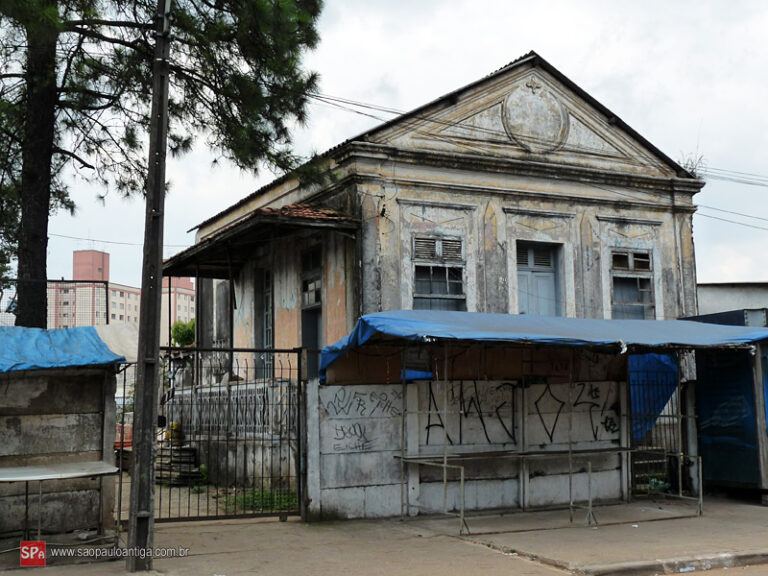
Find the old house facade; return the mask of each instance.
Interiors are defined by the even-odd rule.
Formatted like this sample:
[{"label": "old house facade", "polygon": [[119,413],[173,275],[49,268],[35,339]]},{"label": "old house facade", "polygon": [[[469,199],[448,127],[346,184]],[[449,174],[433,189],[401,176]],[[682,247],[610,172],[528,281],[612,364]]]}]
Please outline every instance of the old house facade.
[{"label": "old house facade", "polygon": [[[692,233],[693,196],[703,185],[535,53],[530,53],[491,75],[342,144],[321,156],[328,177],[325,184],[303,186],[295,176],[287,175],[197,226],[196,245],[168,261],[165,274],[194,275],[231,282],[202,281],[200,306],[218,309],[201,323],[202,342],[247,346],[287,348],[302,345],[317,349],[346,335],[361,314],[392,309],[458,310],[600,318],[671,319],[696,313],[695,269]],[[233,317],[224,312],[233,303]]]},{"label": "old house facade", "polygon": [[[606,319],[673,319],[697,312],[694,252],[692,233],[693,196],[704,185],[539,56],[532,52],[488,76],[335,147],[318,158],[323,183],[304,184],[296,174],[288,174],[197,226],[196,244],[165,262],[165,275],[197,277],[198,346],[202,354],[223,350],[221,355],[196,360],[195,377],[201,381],[177,393],[175,403],[215,415],[217,440],[200,445],[200,454],[234,479],[240,474],[228,462],[240,462],[244,480],[275,469],[267,483],[289,487],[304,480],[309,485],[299,500],[318,513],[347,516],[387,516],[401,511],[401,485],[421,504],[443,501],[434,476],[409,464],[407,472],[392,458],[432,451],[434,441],[409,414],[430,409],[432,382],[427,380],[403,391],[398,383],[401,364],[360,356],[350,379],[317,387],[318,355],[308,355],[305,419],[271,419],[268,447],[266,407],[294,406],[292,384],[297,375],[296,347],[317,350],[348,335],[361,315],[392,310],[461,311]],[[596,498],[609,500],[629,497],[630,445],[652,440],[655,417],[637,435],[630,429],[625,358],[595,361],[599,369],[569,372],[567,362],[552,366],[548,351],[517,354],[521,369],[511,369],[506,354],[492,381],[471,385],[474,392],[506,406],[496,437],[477,422],[466,423],[476,434],[458,448],[465,450],[554,451],[575,445],[540,425],[567,408],[585,432],[578,449],[615,451],[595,460]],[[573,468],[555,460],[540,470],[513,463],[468,477],[478,495],[468,507],[560,505],[568,502]],[[593,416],[569,396],[576,382],[600,395],[602,408],[615,410],[614,425],[601,432],[583,418]],[[348,405],[334,414],[337,398],[394,401],[383,420],[345,421],[354,415]],[[446,398],[463,390],[471,369],[435,387]],[[275,441],[275,430],[305,437],[303,454],[294,456],[293,439]],[[383,444],[345,438],[365,428],[380,431]],[[460,428],[468,417],[484,420],[480,410],[454,418]],[[510,442],[506,434],[523,430],[524,440]],[[230,448],[232,438],[242,438],[243,450]],[[541,373],[529,368],[539,361],[548,365]],[[684,439],[676,437],[674,450],[680,455]],[[366,375],[377,388],[360,387]],[[662,410],[673,392],[667,392],[657,409]],[[577,483],[582,497],[587,485],[582,477]],[[554,408],[541,407],[551,395]]]}]

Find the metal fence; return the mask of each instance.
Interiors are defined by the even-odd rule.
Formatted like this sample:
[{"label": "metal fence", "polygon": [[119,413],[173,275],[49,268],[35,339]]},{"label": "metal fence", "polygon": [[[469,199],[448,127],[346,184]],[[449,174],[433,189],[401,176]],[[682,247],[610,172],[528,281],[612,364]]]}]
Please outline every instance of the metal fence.
[{"label": "metal fence", "polygon": [[[47,327],[50,329],[109,324],[110,318],[108,290],[108,281],[47,280]],[[17,280],[11,279],[0,282],[0,326],[11,326],[15,324],[15,313],[17,302]]]},{"label": "metal fence", "polygon": [[669,366],[661,364],[655,368],[637,369],[630,376],[632,455],[632,486],[634,494],[682,493],[691,489],[688,472],[683,473],[683,468],[694,464],[685,456],[685,421],[687,417],[681,403],[682,391],[678,376],[677,358],[673,355],[668,358]]},{"label": "metal fence", "polygon": [[[269,515],[300,514],[303,489],[302,410],[302,387],[301,352],[297,350],[203,349],[168,349],[162,352],[162,388],[159,392],[158,407],[157,451],[155,465],[155,520],[163,521]],[[121,499],[127,503],[130,491],[130,458],[120,458],[127,471],[121,475]],[[127,519],[128,507],[123,503],[120,515]],[[126,446],[122,453],[126,454],[131,450]]]}]

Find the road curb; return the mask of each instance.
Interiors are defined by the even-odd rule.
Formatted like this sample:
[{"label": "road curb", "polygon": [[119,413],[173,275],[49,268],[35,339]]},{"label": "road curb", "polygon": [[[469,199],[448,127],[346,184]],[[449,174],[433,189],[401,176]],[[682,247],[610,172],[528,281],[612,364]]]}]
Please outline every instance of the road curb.
[{"label": "road curb", "polygon": [[607,565],[570,566],[567,568],[578,573],[593,576],[646,576],[654,574],[675,574],[752,565],[764,564],[768,563],[768,550],[762,551],[738,553],[723,553],[666,559],[660,559],[619,563]]}]

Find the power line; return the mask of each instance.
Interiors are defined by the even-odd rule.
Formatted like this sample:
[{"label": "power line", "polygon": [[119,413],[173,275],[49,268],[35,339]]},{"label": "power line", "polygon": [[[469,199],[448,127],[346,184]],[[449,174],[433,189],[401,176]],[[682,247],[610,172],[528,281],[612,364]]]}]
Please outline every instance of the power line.
[{"label": "power line", "polygon": [[719,175],[717,174],[705,173],[707,179],[717,180],[722,181],[734,183],[768,188],[768,180],[755,179],[747,178],[741,178],[726,176]]},{"label": "power line", "polygon": [[[317,103],[376,120],[380,122],[388,122],[385,118],[356,109],[350,106],[397,115],[409,114],[407,112],[393,108],[321,93],[310,93],[306,96],[314,99]],[[768,188],[768,176],[713,167],[707,167],[699,170],[713,179]],[[450,127],[458,127],[492,135],[508,137],[507,132],[489,128],[464,126],[459,122],[439,119],[411,113],[412,118]],[[48,235],[75,240],[98,242],[115,245],[142,246],[144,244],[86,238],[50,233]],[[746,214],[706,205],[698,204],[698,207],[768,222],[768,218]],[[554,140],[548,140],[531,135],[511,134],[512,136],[528,142],[549,145],[554,144]],[[768,229],[736,221],[699,213],[698,215],[734,224],[762,230]],[[634,200],[641,199],[623,192],[606,188],[593,184],[597,188]],[[582,146],[569,146],[570,150],[601,151],[597,148]],[[190,245],[175,245],[165,244],[165,248],[188,248]],[[453,137],[463,140],[473,140],[472,138],[443,135],[448,138]],[[493,141],[483,140],[482,142],[494,143]]]},{"label": "power line", "polygon": [[[768,231],[768,228],[763,227],[710,215],[699,212],[696,212],[696,215],[721,221],[733,224],[760,230],[764,230]],[[758,216],[754,216],[738,212],[731,211],[719,208],[699,204],[698,207],[720,212],[746,217],[768,222],[768,218]],[[596,184],[592,184],[593,187],[636,201],[640,201],[641,199],[618,190],[613,190]]]},{"label": "power line", "polygon": [[[460,128],[503,138],[495,143],[508,143],[510,135],[520,143],[524,142],[546,146],[557,144],[554,140],[543,138],[530,134],[503,131],[490,128],[475,126],[467,126],[459,122],[440,119],[377,105],[319,93],[311,93],[307,96],[313,99],[349,112],[369,117],[384,122],[389,121],[377,116],[365,113],[350,107],[351,106],[388,113],[395,115],[406,115],[410,118],[448,127]],[[571,144],[561,149],[578,150],[588,152],[603,153],[604,149],[580,145]],[[483,142],[490,142],[486,139],[479,141],[469,136],[462,136],[454,134],[443,134],[442,138]]]},{"label": "power line", "polygon": [[[101,239],[87,238],[51,233],[47,233],[50,236],[69,239],[102,243],[107,244],[131,246],[143,246],[143,243],[135,243],[115,241]],[[191,245],[178,245],[164,244],[163,247],[170,248],[187,248]]]},{"label": "power line", "polygon": [[740,216],[754,219],[768,222],[768,218],[764,217],[747,214],[739,212],[731,211],[715,207],[705,205],[701,204],[697,204],[697,207],[716,211]]},{"label": "power line", "polygon": [[729,223],[751,228],[766,231],[768,231],[768,227],[763,227],[731,220],[710,215],[704,214],[699,213],[698,216],[717,220]]},{"label": "power line", "polygon": [[[402,115],[409,113],[393,108],[321,93],[309,93],[309,97],[337,108],[385,122],[386,120],[374,115],[365,113],[350,107],[351,106],[393,114]],[[768,187],[768,176],[755,173],[738,171],[715,167],[704,167],[699,170],[711,179],[761,187]],[[502,131],[475,126],[471,127],[463,125],[459,122],[444,120],[417,114],[409,114],[412,118],[450,127],[459,127],[487,134],[506,137],[510,135],[519,140],[544,145],[554,145],[555,141],[534,136],[515,133],[508,134]],[[599,152],[603,151],[598,148],[585,146],[571,145],[566,149]],[[471,138],[448,135],[448,137],[460,138],[466,140],[471,140]]]}]

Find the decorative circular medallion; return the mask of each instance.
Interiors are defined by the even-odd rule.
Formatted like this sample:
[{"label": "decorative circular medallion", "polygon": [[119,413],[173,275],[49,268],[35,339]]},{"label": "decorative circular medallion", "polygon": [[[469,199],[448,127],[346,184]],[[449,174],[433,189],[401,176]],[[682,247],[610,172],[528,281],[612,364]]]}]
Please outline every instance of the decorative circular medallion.
[{"label": "decorative circular medallion", "polygon": [[504,101],[502,114],[504,127],[509,137],[527,151],[539,153],[554,151],[562,146],[567,139],[569,128],[569,120],[567,111],[563,105],[532,76],[514,87]]}]

